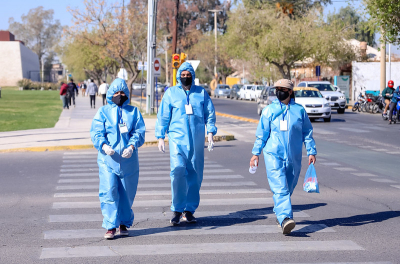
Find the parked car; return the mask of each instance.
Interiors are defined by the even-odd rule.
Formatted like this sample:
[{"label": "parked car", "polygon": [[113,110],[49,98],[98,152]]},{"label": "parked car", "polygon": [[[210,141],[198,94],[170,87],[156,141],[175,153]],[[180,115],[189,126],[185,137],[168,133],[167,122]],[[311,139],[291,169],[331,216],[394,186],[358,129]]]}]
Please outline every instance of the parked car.
[{"label": "parked car", "polygon": [[144,90],[146,88],[146,84],[144,83],[143,82],[143,86],[140,84],[142,83],[133,83],[132,85],[132,89],[135,90],[140,90],[141,88],[142,86],[143,88]]},{"label": "parked car", "polygon": [[325,122],[331,122],[331,109],[330,102],[326,100],[317,88],[309,87],[295,87],[293,90],[295,95],[295,99],[296,103],[301,104],[305,109],[311,121],[319,118],[323,118]]},{"label": "parked car", "polygon": [[277,99],[276,94],[276,90],[275,88],[271,86],[267,86],[261,92],[259,101],[257,103],[257,111],[258,115],[261,115],[262,111],[266,106],[270,104],[276,99]]},{"label": "parked car", "polygon": [[234,84],[231,89],[231,91],[230,98],[233,99],[235,98],[237,100],[240,98],[239,93],[240,90],[243,86],[243,84]]},{"label": "parked car", "polygon": [[159,94],[164,93],[164,88],[165,90],[166,85],[161,83],[157,83],[156,85],[155,83],[155,92],[156,90]]},{"label": "parked car", "polygon": [[211,95],[211,88],[206,84],[200,84],[199,86],[203,87],[208,94],[210,97]]},{"label": "parked car", "polygon": [[239,93],[239,97],[242,101],[244,99],[247,100],[251,100],[251,92],[253,85],[245,85],[240,89]]},{"label": "parked car", "polygon": [[250,95],[250,100],[253,100],[258,101],[259,98],[263,89],[266,87],[262,85],[254,85],[251,90]]},{"label": "parked car", "polygon": [[336,91],[335,87],[329,82],[325,81],[306,81],[299,83],[298,87],[314,87],[318,89],[321,93],[325,99],[329,101],[332,110],[337,110],[338,114],[342,114],[345,113],[346,106],[346,102],[347,102],[344,94],[340,92]]},{"label": "parked car", "polygon": [[230,89],[229,85],[223,84],[218,84],[214,92],[214,98],[218,97],[219,99],[220,95],[222,97],[230,98]]}]

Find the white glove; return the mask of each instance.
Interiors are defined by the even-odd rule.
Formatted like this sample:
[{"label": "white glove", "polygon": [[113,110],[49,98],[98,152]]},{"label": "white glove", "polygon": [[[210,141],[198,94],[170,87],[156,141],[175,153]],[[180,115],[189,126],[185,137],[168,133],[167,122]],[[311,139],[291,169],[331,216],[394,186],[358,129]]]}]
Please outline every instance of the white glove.
[{"label": "white glove", "polygon": [[103,144],[102,148],[105,153],[110,156],[114,155],[115,152],[112,148],[112,147],[106,144]]},{"label": "white glove", "polygon": [[133,151],[132,147],[129,147],[125,149],[124,150],[121,156],[124,158],[130,158],[132,155]]},{"label": "white glove", "polygon": [[158,145],[159,151],[163,152],[164,154],[165,152],[165,144],[164,139],[160,138],[159,141]]},{"label": "white glove", "polygon": [[208,133],[208,149],[209,151],[213,151],[214,145],[213,137],[213,133]]}]

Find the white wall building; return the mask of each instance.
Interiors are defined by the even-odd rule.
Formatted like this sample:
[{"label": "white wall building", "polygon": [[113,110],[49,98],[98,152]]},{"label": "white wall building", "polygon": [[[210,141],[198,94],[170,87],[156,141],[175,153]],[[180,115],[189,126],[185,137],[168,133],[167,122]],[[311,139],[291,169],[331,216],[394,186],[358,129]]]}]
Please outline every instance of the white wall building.
[{"label": "white wall building", "polygon": [[38,56],[32,51],[19,41],[0,41],[0,86],[16,86],[18,81],[24,78],[33,80],[34,81],[40,81],[40,66]]},{"label": "white wall building", "polygon": [[[366,90],[379,91],[380,89],[380,62],[352,62],[352,66],[353,98],[357,98],[357,97],[360,92],[364,94]],[[400,86],[400,62],[391,62],[391,78],[394,82],[395,87]],[[389,62],[386,62],[386,84],[389,80]]]}]

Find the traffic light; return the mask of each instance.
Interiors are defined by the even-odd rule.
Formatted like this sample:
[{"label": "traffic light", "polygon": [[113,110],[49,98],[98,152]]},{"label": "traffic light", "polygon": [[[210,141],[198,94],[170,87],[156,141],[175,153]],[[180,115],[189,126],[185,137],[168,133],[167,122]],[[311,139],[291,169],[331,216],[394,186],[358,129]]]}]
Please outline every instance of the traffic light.
[{"label": "traffic light", "polygon": [[180,60],[181,64],[185,62],[187,58],[187,54],[183,53],[181,53]]},{"label": "traffic light", "polygon": [[172,57],[172,67],[175,69],[179,68],[180,64],[181,64],[180,55],[178,54],[173,54]]}]

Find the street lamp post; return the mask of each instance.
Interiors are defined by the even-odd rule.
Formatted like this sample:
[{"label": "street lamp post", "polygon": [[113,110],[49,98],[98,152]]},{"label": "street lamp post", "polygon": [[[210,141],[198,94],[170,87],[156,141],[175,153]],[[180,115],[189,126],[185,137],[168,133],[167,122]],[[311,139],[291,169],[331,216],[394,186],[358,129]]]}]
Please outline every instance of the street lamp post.
[{"label": "street lamp post", "polygon": [[215,41],[215,58],[214,73],[216,79],[217,77],[217,65],[218,61],[217,56],[217,13],[222,11],[220,10],[208,10],[209,12],[213,12],[214,14],[214,25]]}]

